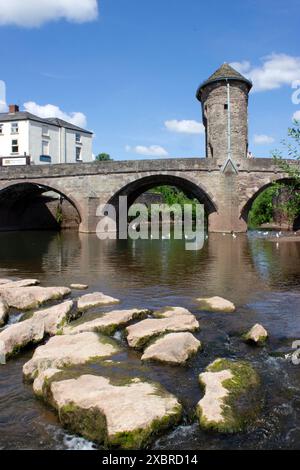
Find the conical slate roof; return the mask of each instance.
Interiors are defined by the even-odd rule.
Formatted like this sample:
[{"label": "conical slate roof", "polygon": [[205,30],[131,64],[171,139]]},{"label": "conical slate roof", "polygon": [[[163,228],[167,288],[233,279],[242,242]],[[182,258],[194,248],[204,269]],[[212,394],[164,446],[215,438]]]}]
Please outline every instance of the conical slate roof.
[{"label": "conical slate roof", "polygon": [[252,87],[252,83],[227,63],[225,63],[220,67],[205,81],[201,84],[197,91],[197,97],[200,101],[201,99],[201,92],[204,87],[209,84],[214,82],[232,80],[240,81],[244,82],[248,85],[249,89],[249,91]]}]

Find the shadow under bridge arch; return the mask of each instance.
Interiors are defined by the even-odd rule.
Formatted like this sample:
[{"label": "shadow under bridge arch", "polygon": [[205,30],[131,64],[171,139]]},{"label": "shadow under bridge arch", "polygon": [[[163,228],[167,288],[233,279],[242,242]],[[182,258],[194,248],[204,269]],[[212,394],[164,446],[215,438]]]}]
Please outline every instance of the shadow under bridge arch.
[{"label": "shadow under bridge arch", "polygon": [[27,182],[25,183],[18,183],[10,185],[0,190],[0,231],[42,230],[78,229],[81,219],[80,213],[74,202],[60,190],[46,185],[33,182]]}]

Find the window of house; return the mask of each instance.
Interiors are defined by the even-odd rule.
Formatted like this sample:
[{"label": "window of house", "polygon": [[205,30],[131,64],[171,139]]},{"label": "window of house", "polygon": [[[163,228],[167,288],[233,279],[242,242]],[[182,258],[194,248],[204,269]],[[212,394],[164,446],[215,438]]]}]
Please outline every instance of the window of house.
[{"label": "window of house", "polygon": [[81,161],[81,147],[76,147],[76,161]]},{"label": "window of house", "polygon": [[19,153],[18,139],[17,141],[17,139],[13,139],[12,142],[12,153]]},{"label": "window of house", "polygon": [[14,134],[18,134],[19,130],[18,122],[12,122],[11,125],[11,133]]},{"label": "window of house", "polygon": [[49,127],[47,125],[43,125],[42,128],[42,135],[47,136],[49,136]]},{"label": "window of house", "polygon": [[42,155],[48,156],[49,154],[49,142],[47,141],[42,141]]},{"label": "window of house", "polygon": [[4,134],[3,133],[3,124],[0,124],[0,135]]},{"label": "window of house", "polygon": [[76,133],[76,143],[81,143],[81,134],[80,133]]}]

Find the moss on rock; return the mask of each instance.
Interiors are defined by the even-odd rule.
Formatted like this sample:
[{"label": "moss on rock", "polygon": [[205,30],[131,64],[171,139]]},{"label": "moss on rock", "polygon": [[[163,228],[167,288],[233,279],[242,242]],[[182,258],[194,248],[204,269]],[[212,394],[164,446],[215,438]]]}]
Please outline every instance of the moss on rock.
[{"label": "moss on rock", "polygon": [[[205,396],[200,401],[197,406],[197,413],[201,427],[225,433],[230,433],[242,431],[256,417],[261,405],[261,401],[258,394],[259,390],[260,380],[257,373],[249,363],[242,361],[236,361],[225,359],[218,359],[206,368],[206,373],[199,376],[200,384],[205,388]],[[212,410],[211,406],[219,407],[220,413],[216,412],[216,409]],[[213,415],[217,419],[212,419]],[[210,374],[216,374],[214,377]]]}]

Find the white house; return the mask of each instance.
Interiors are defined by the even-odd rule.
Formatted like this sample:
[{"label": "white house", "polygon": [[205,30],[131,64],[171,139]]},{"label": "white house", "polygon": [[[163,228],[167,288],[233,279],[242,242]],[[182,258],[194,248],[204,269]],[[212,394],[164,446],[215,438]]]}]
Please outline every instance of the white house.
[{"label": "white house", "polygon": [[9,105],[9,113],[0,113],[0,165],[5,166],[31,164],[50,164],[84,162],[92,161],[92,145],[93,133],[58,118],[50,118],[44,119],[27,112],[20,112],[18,105]]}]

